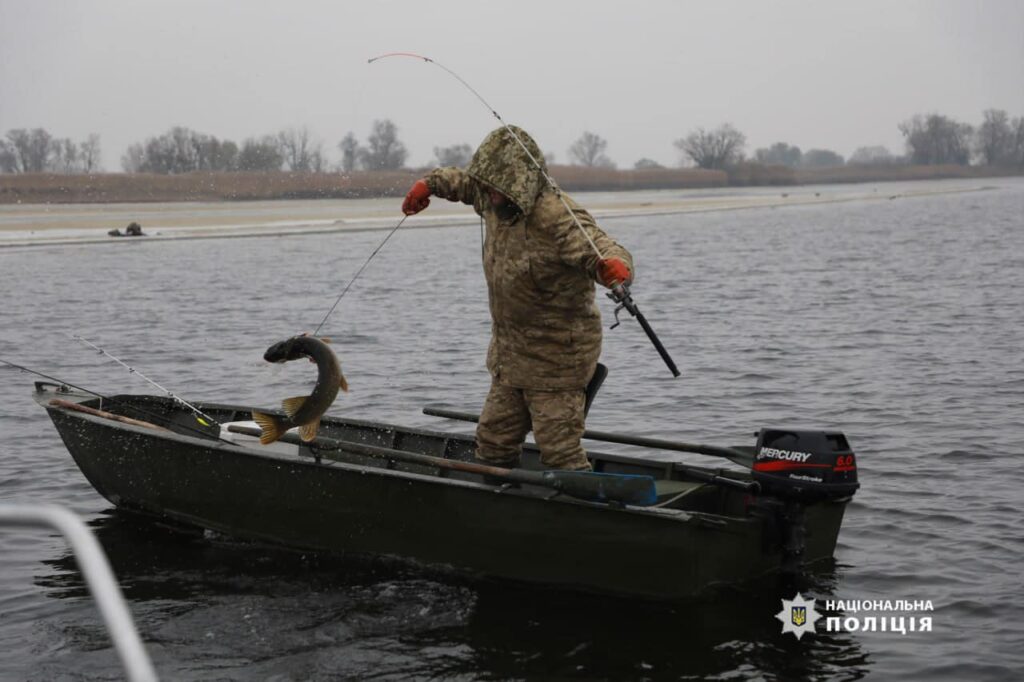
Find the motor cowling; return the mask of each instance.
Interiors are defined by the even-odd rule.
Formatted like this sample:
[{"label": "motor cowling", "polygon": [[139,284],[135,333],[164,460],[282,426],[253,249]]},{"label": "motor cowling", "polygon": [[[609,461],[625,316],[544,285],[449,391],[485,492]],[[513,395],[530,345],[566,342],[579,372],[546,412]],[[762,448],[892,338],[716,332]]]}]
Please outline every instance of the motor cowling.
[{"label": "motor cowling", "polygon": [[752,478],[760,483],[764,492],[781,498],[809,502],[842,498],[852,496],[858,488],[856,458],[845,436],[841,432],[775,428],[764,428],[759,432],[755,449]]}]

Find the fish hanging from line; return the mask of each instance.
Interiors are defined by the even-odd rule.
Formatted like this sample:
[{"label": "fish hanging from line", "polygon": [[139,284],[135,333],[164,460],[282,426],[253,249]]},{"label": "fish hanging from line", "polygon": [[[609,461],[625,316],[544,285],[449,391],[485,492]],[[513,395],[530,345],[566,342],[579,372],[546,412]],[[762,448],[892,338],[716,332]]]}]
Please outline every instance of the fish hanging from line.
[{"label": "fish hanging from line", "polygon": [[263,445],[275,442],[291,428],[299,427],[299,434],[304,442],[315,440],[322,416],[334,401],[339,389],[348,392],[348,384],[340,369],[340,364],[335,354],[327,344],[329,340],[303,334],[274,344],[268,348],[264,355],[265,361],[273,363],[283,363],[305,357],[318,366],[318,378],[311,395],[288,398],[281,402],[286,416],[282,417],[253,411],[252,417],[262,430],[260,441]]}]

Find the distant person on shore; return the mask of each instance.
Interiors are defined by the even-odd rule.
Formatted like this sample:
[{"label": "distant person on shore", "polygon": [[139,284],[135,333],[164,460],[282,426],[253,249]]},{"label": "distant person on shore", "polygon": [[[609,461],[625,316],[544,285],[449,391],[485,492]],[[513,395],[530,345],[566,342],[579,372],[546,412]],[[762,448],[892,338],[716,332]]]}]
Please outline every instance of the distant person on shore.
[{"label": "distant person on shore", "polygon": [[599,257],[537,165],[547,168],[537,143],[524,131],[513,126],[496,129],[484,139],[467,168],[436,168],[414,184],[403,203],[403,212],[409,216],[426,209],[431,195],[471,205],[486,225],[483,262],[493,328],[486,364],[493,379],[477,427],[477,459],[484,463],[504,467],[517,467],[526,435],[532,429],[545,467],[570,470],[590,470],[590,465],[580,441],[584,430],[585,388],[594,373],[601,350],[602,334],[600,315],[595,302],[595,280],[607,287],[633,280],[632,256],[598,227],[590,215],[565,194],[561,194],[604,257]]},{"label": "distant person on shore", "polygon": [[125,228],[125,232],[122,233],[119,229],[115,228],[108,231],[108,235],[117,237],[128,236],[146,236],[138,222],[132,222]]}]

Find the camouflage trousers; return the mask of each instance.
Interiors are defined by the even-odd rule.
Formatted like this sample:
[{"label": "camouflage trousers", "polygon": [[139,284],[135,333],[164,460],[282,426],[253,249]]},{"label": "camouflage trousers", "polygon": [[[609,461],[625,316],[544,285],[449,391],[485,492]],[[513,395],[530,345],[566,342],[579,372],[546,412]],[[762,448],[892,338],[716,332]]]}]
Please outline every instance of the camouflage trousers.
[{"label": "camouflage trousers", "polygon": [[550,468],[588,471],[591,467],[580,441],[584,430],[584,415],[585,393],[580,389],[564,391],[520,389],[505,386],[493,380],[483,408],[476,433],[477,447],[476,457],[480,462],[496,466],[513,467],[518,466],[522,445],[528,432],[532,429],[541,454],[541,463]]}]

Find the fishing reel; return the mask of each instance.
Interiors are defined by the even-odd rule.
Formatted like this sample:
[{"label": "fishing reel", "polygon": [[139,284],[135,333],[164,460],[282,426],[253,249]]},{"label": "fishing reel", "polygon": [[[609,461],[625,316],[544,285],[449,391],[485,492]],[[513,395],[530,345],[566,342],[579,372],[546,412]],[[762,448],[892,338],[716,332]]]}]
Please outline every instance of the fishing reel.
[{"label": "fishing reel", "polygon": [[632,316],[636,317],[639,312],[633,300],[629,289],[627,283],[620,283],[612,287],[610,291],[605,295],[616,303],[614,310],[615,323],[610,326],[609,329],[614,329],[622,323],[619,317],[620,312],[625,308]]}]

